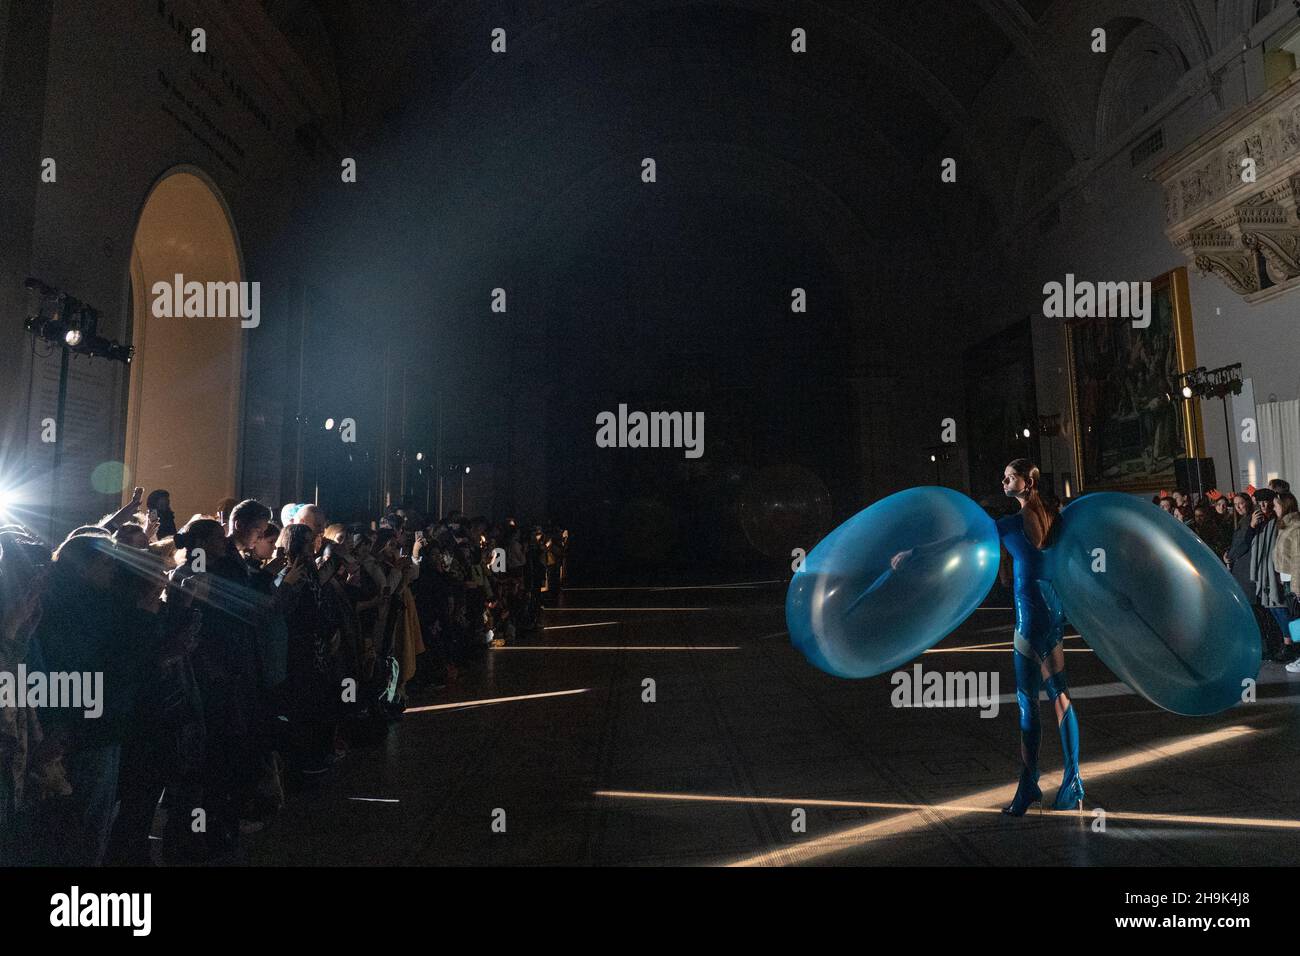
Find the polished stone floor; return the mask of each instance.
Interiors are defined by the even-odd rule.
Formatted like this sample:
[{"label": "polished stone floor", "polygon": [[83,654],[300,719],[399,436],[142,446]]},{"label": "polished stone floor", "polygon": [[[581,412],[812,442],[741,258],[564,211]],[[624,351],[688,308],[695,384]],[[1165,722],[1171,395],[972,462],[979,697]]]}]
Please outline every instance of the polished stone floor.
[{"label": "polished stone floor", "polygon": [[[925,670],[996,672],[1002,701],[995,717],[983,718],[977,708],[895,708],[889,675],[859,682],[830,678],[805,662],[784,633],[783,584],[738,588],[570,591],[564,609],[546,611],[546,630],[531,640],[489,652],[485,662],[448,689],[424,692],[379,745],[354,750],[310,791],[297,794],[269,828],[249,839],[241,856],[247,863],[306,865],[720,865],[1172,865],[1293,864],[1300,856],[1300,790],[1293,781],[1300,750],[1300,677],[1265,663],[1257,701],[1208,719],[1166,714],[1122,686],[1077,637],[1067,638],[1069,678],[1080,716],[1086,811],[1037,814],[1014,820],[996,812],[1012,796],[1019,763],[1009,609],[985,608],[920,661]],[[1049,800],[1060,780],[1060,745],[1044,703],[1043,786]],[[653,681],[654,702],[645,702],[647,678]]]}]

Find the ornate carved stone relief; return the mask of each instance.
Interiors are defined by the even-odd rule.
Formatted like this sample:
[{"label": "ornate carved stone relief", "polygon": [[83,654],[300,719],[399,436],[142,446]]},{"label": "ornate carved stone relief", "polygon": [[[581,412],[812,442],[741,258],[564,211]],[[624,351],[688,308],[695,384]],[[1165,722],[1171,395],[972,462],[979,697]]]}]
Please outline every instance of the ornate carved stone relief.
[{"label": "ornate carved stone relief", "polygon": [[1255,102],[1243,107],[1158,167],[1153,174],[1165,191],[1165,233],[1202,273],[1212,273],[1249,301],[1271,297],[1300,282],[1300,109],[1300,77],[1299,73]]}]

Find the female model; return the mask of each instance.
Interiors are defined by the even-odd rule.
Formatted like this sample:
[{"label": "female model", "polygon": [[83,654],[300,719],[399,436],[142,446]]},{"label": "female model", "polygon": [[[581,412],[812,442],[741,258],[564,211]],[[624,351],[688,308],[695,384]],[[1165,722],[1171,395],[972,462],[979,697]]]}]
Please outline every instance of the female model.
[{"label": "female model", "polygon": [[1016,624],[1013,638],[1023,766],[1015,798],[1002,812],[1021,817],[1033,803],[1041,803],[1042,793],[1038,785],[1038,756],[1041,731],[1039,716],[1039,691],[1044,688],[1055,710],[1064,758],[1063,781],[1052,806],[1058,810],[1082,805],[1084,791],[1079,774],[1079,742],[1078,723],[1069,698],[1064,670],[1063,617],[1058,597],[1047,579],[1043,547],[1048,544],[1057,517],[1039,497],[1039,469],[1026,459],[1014,459],[1005,469],[1002,484],[1004,494],[1019,501],[1019,513],[998,520],[997,526],[1002,545],[1011,556]]}]

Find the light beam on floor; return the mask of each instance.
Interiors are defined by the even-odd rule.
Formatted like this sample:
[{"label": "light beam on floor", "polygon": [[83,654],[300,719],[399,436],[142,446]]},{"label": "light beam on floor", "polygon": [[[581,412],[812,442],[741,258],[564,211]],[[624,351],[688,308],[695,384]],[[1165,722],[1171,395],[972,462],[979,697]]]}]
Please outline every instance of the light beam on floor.
[{"label": "light beam on floor", "polygon": [[[1014,645],[1012,640],[969,645],[957,645],[947,650],[964,650],[987,649],[992,648],[1011,649]],[[1081,635],[1066,635],[1062,640],[1081,640]],[[933,650],[943,650],[943,648],[937,648]],[[996,629],[1001,630],[1001,625]]]},{"label": "light beam on floor", "polygon": [[541,629],[544,631],[566,629],[586,628],[604,626],[612,626],[621,623],[613,620],[613,622],[598,622],[579,624],[560,625],[546,626]]},{"label": "light beam on floor", "polygon": [[[662,801],[667,802],[702,802],[759,805],[903,810],[957,814],[979,814],[1002,815],[1002,808],[951,803],[933,804],[763,797],[737,797],[628,791],[596,791],[594,795],[607,798]],[[1290,830],[1300,830],[1300,820],[1114,811],[1102,808],[1107,820],[1125,820],[1179,824]],[[1043,819],[1065,820],[1078,819],[1077,811],[1047,811],[1041,815]],[[1085,810],[1084,815],[1091,817],[1091,811]]]},{"label": "light beam on floor", "polygon": [[551,692],[486,699],[416,707],[409,707],[404,710],[405,714],[445,710],[460,709],[495,704],[581,694],[589,692],[590,688]]},{"label": "light beam on floor", "polygon": [[[865,845],[882,837],[903,834],[923,828],[933,822],[937,814],[950,815],[1000,812],[1000,806],[1008,797],[1008,787],[1000,786],[970,794],[956,802],[937,804],[864,803],[859,806],[906,810],[900,814],[791,846],[752,855],[733,862],[730,866],[779,866],[803,863]],[[1131,753],[1101,761],[1084,763],[1081,769],[1085,781],[1092,781],[1227,742],[1235,742],[1259,731],[1247,726],[1235,726],[1142,748]],[[716,802],[765,802],[770,799],[690,794],[640,794],[646,799]],[[827,801],[799,801],[780,798],[783,803],[821,805]],[[1133,819],[1158,819],[1160,815],[1133,817]],[[1195,822],[1198,818],[1175,818],[1180,822]],[[600,791],[601,795],[630,792]],[[1107,817],[1116,818],[1114,813],[1107,811]]]}]

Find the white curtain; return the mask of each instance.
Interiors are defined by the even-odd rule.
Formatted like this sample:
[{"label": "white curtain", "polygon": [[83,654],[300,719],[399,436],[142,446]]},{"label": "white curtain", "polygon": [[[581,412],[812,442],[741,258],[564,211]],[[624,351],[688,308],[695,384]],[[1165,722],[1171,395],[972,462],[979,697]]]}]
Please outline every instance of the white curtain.
[{"label": "white curtain", "polygon": [[1290,481],[1295,488],[1300,488],[1300,399],[1258,404],[1256,408],[1263,474],[1254,484],[1263,487],[1271,478],[1279,477]]}]

